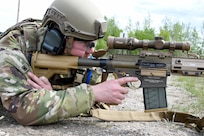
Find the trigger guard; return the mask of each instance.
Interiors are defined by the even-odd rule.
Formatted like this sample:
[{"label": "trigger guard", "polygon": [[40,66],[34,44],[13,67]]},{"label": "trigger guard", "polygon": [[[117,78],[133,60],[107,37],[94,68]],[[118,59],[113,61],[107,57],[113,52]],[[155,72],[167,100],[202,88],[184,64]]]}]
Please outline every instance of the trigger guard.
[{"label": "trigger guard", "polygon": [[140,89],[141,83],[141,82],[138,78],[138,81],[134,82],[128,82],[127,85],[128,87],[134,90],[138,89],[139,87]]}]

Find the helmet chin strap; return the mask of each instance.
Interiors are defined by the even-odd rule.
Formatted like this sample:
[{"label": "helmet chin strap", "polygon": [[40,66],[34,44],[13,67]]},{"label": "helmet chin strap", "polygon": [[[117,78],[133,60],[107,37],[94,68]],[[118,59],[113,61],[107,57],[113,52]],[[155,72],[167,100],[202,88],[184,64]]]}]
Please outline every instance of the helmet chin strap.
[{"label": "helmet chin strap", "polygon": [[[46,27],[42,27],[38,29],[38,33],[39,37],[40,37],[38,42],[37,45],[37,51],[44,53],[46,52],[42,50],[42,43],[46,32],[48,28],[46,25]],[[35,51],[34,50],[34,52],[35,52]]]},{"label": "helmet chin strap", "polygon": [[72,45],[74,38],[75,37],[69,37],[66,39],[66,43],[65,47],[67,51],[65,54],[66,55],[71,55],[71,51]]}]

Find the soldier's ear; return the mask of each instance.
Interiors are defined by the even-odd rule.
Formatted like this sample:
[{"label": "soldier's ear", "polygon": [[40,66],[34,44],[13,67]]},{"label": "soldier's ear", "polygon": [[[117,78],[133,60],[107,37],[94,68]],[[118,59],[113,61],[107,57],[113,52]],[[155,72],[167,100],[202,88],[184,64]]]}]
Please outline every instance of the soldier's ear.
[{"label": "soldier's ear", "polygon": [[58,55],[63,54],[65,46],[65,36],[56,28],[48,28],[47,33],[46,31],[44,39],[42,43],[42,48],[46,51],[52,54],[54,54]]}]

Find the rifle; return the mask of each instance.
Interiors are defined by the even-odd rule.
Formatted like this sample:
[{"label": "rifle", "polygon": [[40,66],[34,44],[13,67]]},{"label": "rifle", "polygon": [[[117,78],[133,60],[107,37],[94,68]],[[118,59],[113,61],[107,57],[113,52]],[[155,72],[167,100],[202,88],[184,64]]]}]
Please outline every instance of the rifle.
[{"label": "rifle", "polygon": [[[175,50],[190,51],[190,42],[165,42],[162,38],[156,37],[154,41],[142,40],[138,40],[134,38],[128,38],[108,37],[107,46],[111,49],[127,49],[129,50],[142,49],[139,55],[112,55],[107,58],[99,58],[98,55],[96,59],[81,58],[74,56],[67,56],[51,55],[38,53],[34,53],[32,57],[32,66],[34,73],[38,76],[45,76],[49,79],[56,74],[67,74],[72,69],[77,69],[81,67],[88,68],[95,67],[99,67],[104,70],[102,76],[102,81],[106,80],[108,76],[108,73],[113,73],[118,78],[126,76],[133,76],[138,78],[141,82],[140,86],[143,90],[144,101],[145,111],[160,110],[167,110],[166,86],[167,82],[167,76],[169,76],[173,73],[188,75],[194,75],[196,76],[201,75],[204,70],[204,60],[198,59],[173,58],[173,54]],[[156,49],[153,51],[148,51],[148,49]],[[162,51],[166,49],[167,51]]]},{"label": "rifle", "polygon": [[199,131],[203,131],[204,121],[204,117],[201,119],[198,117],[193,116],[189,114],[175,112],[171,112],[167,111],[167,100],[166,93],[167,77],[172,74],[176,74],[194,76],[203,76],[202,72],[204,71],[204,60],[196,58],[174,58],[173,54],[175,50],[179,50],[188,52],[190,49],[190,42],[165,42],[162,38],[158,37],[151,41],[147,40],[138,40],[134,38],[122,38],[109,36],[107,40],[107,45],[109,49],[125,49],[129,50],[142,49],[139,55],[111,55],[107,58],[99,57],[105,54],[109,50],[100,52],[92,55],[96,57],[92,59],[85,58],[81,58],[74,56],[66,56],[43,54],[37,52],[33,54],[31,64],[34,73],[38,76],[45,76],[49,79],[53,77],[56,74],[68,74],[71,69],[88,68],[95,67],[99,67],[103,69],[102,80],[103,81],[107,80],[108,74],[113,73],[118,78],[126,76],[133,76],[138,78],[141,82],[139,87],[143,88],[143,95],[144,101],[145,113],[125,112],[127,111],[120,112],[97,110],[92,110],[91,112],[93,116],[104,120],[118,121],[141,120],[145,121],[167,119],[188,124],[191,123],[195,123]]}]

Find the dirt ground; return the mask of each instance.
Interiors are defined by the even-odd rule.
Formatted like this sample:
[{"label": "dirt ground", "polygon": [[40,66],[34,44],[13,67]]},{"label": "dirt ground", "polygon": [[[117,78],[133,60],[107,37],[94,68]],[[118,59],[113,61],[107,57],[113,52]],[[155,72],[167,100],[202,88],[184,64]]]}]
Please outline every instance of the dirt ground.
[{"label": "dirt ground", "polygon": [[[182,124],[178,123],[165,121],[153,122],[110,122],[102,121],[92,117],[76,117],[61,121],[55,124],[43,126],[24,126],[20,125],[14,120],[12,118],[4,109],[0,109],[0,114],[1,118],[0,123],[0,136],[54,136],[58,135],[65,136],[102,136],[100,135],[109,136],[116,136],[114,135],[121,136],[204,136],[204,133],[199,133],[193,129],[187,128]],[[191,96],[180,87],[175,86],[176,81],[174,76],[170,76],[172,77],[168,77],[167,96],[168,104],[168,108],[172,110],[176,107],[190,103],[190,101],[196,101],[196,98]],[[112,107],[112,110],[132,110],[143,111],[144,109],[143,99],[142,92],[142,88],[137,90],[132,90],[128,93],[127,97],[121,105],[115,106]],[[203,115],[203,113],[199,113],[198,115]]]}]

